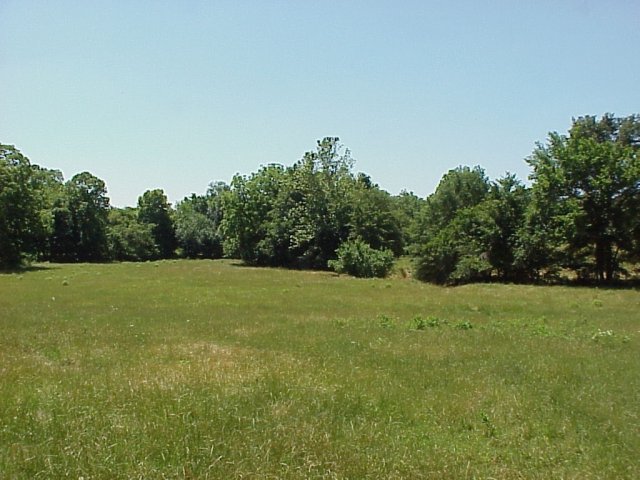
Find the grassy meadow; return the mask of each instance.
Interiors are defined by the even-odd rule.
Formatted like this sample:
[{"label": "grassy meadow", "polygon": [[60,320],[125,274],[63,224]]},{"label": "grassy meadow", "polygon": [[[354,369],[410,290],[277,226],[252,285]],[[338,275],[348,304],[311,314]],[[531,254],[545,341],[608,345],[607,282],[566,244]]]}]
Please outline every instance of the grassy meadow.
[{"label": "grassy meadow", "polygon": [[493,284],[443,288],[401,278],[365,280],[324,273],[241,267],[231,261],[179,261],[131,264],[77,265],[44,265],[21,274],[0,274],[0,477],[99,479],[128,478],[366,478],[545,479],[640,478],[640,292],[634,290],[523,286]]}]

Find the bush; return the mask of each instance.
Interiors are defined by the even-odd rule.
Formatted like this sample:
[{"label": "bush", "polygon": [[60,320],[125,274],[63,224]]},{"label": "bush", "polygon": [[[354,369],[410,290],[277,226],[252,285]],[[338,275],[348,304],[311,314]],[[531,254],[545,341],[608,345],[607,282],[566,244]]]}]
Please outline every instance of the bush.
[{"label": "bush", "polygon": [[336,250],[337,260],[329,260],[329,267],[338,273],[345,273],[357,277],[385,277],[392,268],[394,260],[394,256],[392,252],[386,249],[378,250],[374,249],[362,240],[358,239],[344,243]]},{"label": "bush", "polygon": [[455,270],[459,256],[454,240],[455,237],[447,230],[443,230],[436,235],[423,247],[415,266],[415,277],[420,280],[440,284],[452,283],[451,275]]}]

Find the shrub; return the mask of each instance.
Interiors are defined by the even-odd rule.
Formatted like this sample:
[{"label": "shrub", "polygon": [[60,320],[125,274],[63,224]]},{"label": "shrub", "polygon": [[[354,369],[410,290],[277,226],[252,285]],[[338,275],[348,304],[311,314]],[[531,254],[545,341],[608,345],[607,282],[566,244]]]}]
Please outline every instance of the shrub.
[{"label": "shrub", "polygon": [[380,250],[374,249],[362,240],[358,239],[343,243],[336,251],[337,260],[329,260],[329,267],[339,273],[345,273],[357,277],[385,277],[392,268],[394,260],[394,255],[390,250],[384,249]]}]

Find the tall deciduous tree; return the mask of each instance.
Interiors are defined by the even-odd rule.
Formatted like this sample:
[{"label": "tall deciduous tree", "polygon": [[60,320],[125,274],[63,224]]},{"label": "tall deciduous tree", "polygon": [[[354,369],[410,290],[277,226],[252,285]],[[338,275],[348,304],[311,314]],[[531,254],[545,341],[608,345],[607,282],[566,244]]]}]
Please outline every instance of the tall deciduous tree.
[{"label": "tall deciduous tree", "polygon": [[394,213],[393,214],[398,223],[401,230],[404,249],[407,254],[415,254],[417,248],[419,244],[419,221],[420,213],[425,207],[426,200],[419,197],[412,192],[408,192],[404,190],[398,195],[392,197]]},{"label": "tall deciduous tree", "polygon": [[368,176],[360,174],[352,186],[349,199],[351,209],[349,227],[349,238],[353,240],[360,239],[375,250],[388,250],[397,256],[403,252],[403,233],[392,198],[387,192],[382,190],[370,180]]},{"label": "tall deciduous tree", "polygon": [[485,209],[489,211],[492,219],[495,224],[494,235],[490,240],[488,247],[488,259],[496,273],[498,278],[502,280],[519,281],[524,281],[530,278],[529,272],[519,264],[517,256],[519,245],[519,235],[525,221],[525,213],[529,202],[530,192],[514,175],[507,173],[505,176],[493,182],[487,199],[483,202]]},{"label": "tall deciduous tree", "polygon": [[151,225],[153,235],[159,254],[161,258],[168,258],[173,256],[176,246],[175,230],[171,207],[165,194],[162,189],[147,190],[138,200],[138,220],[142,223]]},{"label": "tall deciduous tree", "polygon": [[309,268],[327,268],[327,261],[335,256],[335,251],[349,235],[349,225],[350,207],[349,197],[353,182],[351,170],[353,163],[348,150],[343,151],[338,138],[328,137],[317,143],[316,151],[307,152],[302,159],[284,172],[281,189],[274,205],[273,221],[268,233],[268,239],[273,246],[277,264],[282,265]]},{"label": "tall deciduous tree", "polygon": [[109,255],[110,259],[121,261],[142,261],[157,258],[159,254],[152,231],[152,224],[138,222],[138,213],[136,209],[128,207],[123,209],[117,208],[112,208],[109,212],[108,218],[109,222],[108,234],[109,248]]},{"label": "tall deciduous tree", "polygon": [[177,241],[183,255],[190,258],[220,258],[223,254],[223,244],[221,230],[221,223],[224,216],[223,201],[230,188],[223,182],[211,183],[205,196],[193,194],[177,204],[175,225]]},{"label": "tall deciduous tree", "polygon": [[564,250],[567,265],[575,269],[582,275],[589,275],[602,282],[610,282],[620,270],[620,253],[634,253],[634,229],[637,225],[640,205],[640,116],[617,118],[608,114],[598,119],[592,115],[575,119],[567,136],[551,133],[547,145],[539,145],[528,161],[533,169],[533,207],[545,212],[551,230],[557,232],[556,238],[565,244],[555,247]]},{"label": "tall deciduous tree", "polygon": [[108,214],[110,206],[104,181],[88,172],[83,172],[76,175],[66,182],[63,196],[56,200],[53,207],[53,223],[51,245],[51,256],[54,261],[101,261],[108,258],[108,241],[107,237],[108,219]]},{"label": "tall deciduous tree", "polygon": [[65,188],[63,175],[60,171],[43,168],[37,165],[32,165],[33,171],[32,183],[34,186],[34,192],[38,198],[37,203],[39,206],[39,214],[42,227],[37,239],[37,258],[44,260],[51,260],[51,241],[53,233],[54,219],[54,207],[59,200],[65,196]]},{"label": "tall deciduous tree", "polygon": [[284,173],[284,166],[272,164],[262,168],[250,176],[235,175],[231,181],[230,190],[223,203],[224,217],[221,223],[221,227],[224,240],[224,251],[226,256],[239,258],[249,263],[268,265],[272,263],[273,253],[273,247],[267,236],[269,228],[271,228],[275,213],[273,207],[282,185],[282,180]]},{"label": "tall deciduous tree", "polygon": [[[440,181],[434,193],[428,197],[418,219],[419,241],[416,278],[437,283],[454,282],[454,273],[460,261],[464,258],[464,264],[469,265],[467,280],[476,279],[476,273],[483,276],[490,269],[482,244],[486,243],[486,238],[478,239],[479,232],[485,231],[482,225],[487,222],[474,221],[472,210],[483,202],[488,195],[490,184],[482,168],[477,166],[472,169],[466,166],[461,166],[446,173]],[[474,229],[476,240],[472,243],[468,241],[470,228]]]},{"label": "tall deciduous tree", "polygon": [[476,206],[484,200],[490,189],[490,183],[483,170],[479,165],[472,168],[465,166],[461,166],[447,172],[440,181],[434,193],[427,198],[425,207],[422,212],[419,226],[422,236],[427,238],[452,221],[459,210]]},{"label": "tall deciduous tree", "polygon": [[516,259],[518,244],[518,234],[524,222],[524,214],[528,201],[528,191],[514,176],[509,174],[491,184],[479,167],[472,169],[462,167],[445,174],[436,191],[427,201],[424,219],[426,241],[420,251],[416,274],[417,278],[438,283],[458,283],[495,278],[516,281],[524,280],[526,276]]},{"label": "tall deciduous tree", "polygon": [[305,153],[304,157],[289,168],[278,165],[267,166],[249,177],[234,176],[230,190],[225,196],[222,226],[226,255],[236,255],[250,263],[289,267],[327,269],[329,260],[336,258],[336,250],[347,240],[361,241],[375,249],[389,249],[399,253],[402,248],[402,238],[398,222],[393,213],[393,205],[389,195],[374,185],[366,175],[355,176],[351,171],[353,164],[349,151],[341,146],[337,137],[327,137],[317,143],[316,150]]},{"label": "tall deciduous tree", "polygon": [[25,255],[36,253],[37,240],[42,229],[42,223],[39,212],[38,196],[34,187],[34,171],[28,159],[21,154],[14,146],[0,144],[0,268],[10,268],[18,266]]}]

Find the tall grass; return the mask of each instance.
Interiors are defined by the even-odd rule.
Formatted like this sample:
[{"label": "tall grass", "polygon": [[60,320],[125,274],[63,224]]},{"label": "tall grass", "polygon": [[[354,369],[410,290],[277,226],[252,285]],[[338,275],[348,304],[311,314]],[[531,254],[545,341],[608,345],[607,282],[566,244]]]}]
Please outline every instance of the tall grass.
[{"label": "tall grass", "polygon": [[0,276],[0,478],[640,478],[640,292],[579,288],[490,285],[440,288],[405,279],[359,280],[322,273],[246,268],[227,261],[168,261],[142,264],[52,265],[39,271]]}]

